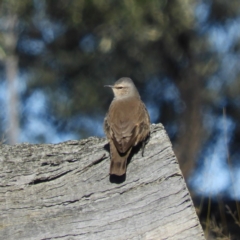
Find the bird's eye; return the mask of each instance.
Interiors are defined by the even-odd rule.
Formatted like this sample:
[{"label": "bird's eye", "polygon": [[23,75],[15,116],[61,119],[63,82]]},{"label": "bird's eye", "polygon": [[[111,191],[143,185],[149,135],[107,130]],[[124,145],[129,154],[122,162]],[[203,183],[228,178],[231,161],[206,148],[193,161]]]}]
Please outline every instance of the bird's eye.
[{"label": "bird's eye", "polygon": [[118,89],[122,89],[124,87],[120,86],[118,87],[116,88]]}]

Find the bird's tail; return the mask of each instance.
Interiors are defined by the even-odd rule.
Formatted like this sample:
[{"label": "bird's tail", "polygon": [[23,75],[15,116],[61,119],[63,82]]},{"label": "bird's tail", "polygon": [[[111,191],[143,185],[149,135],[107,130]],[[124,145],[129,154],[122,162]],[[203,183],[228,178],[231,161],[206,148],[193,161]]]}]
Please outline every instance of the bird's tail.
[{"label": "bird's tail", "polygon": [[125,174],[126,173],[126,169],[127,161],[129,155],[131,151],[131,147],[126,153],[123,154],[119,153],[117,149],[112,141],[110,141],[110,148],[111,156],[110,173],[112,175],[116,175],[121,176]]}]

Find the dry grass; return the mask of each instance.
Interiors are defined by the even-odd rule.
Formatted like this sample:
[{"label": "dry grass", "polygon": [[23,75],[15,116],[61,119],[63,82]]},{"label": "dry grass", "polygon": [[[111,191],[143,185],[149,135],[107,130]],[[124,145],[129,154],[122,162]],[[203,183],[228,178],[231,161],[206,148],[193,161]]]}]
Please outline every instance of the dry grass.
[{"label": "dry grass", "polygon": [[[203,217],[201,223],[204,230],[206,240],[236,240],[240,239],[240,234],[239,236],[240,228],[240,208],[239,203],[235,200],[235,204],[233,204],[231,208],[227,205],[224,204],[224,201],[221,195],[217,195],[217,204],[215,201],[215,210],[212,209],[213,205],[212,200],[210,195],[208,198],[207,206],[205,205],[206,209],[204,213],[205,217]],[[226,112],[225,108],[223,109],[224,127],[223,125],[224,131],[224,135],[228,166],[229,173],[231,180],[234,197],[234,199],[238,199],[237,198],[236,191],[236,187],[232,170],[233,169],[230,155],[228,145],[227,127],[226,120]],[[204,206],[203,201],[204,203],[204,198],[202,197],[199,205],[196,210],[199,216],[202,215]],[[218,216],[217,221],[214,213]],[[236,211],[232,211],[232,209],[236,209]],[[231,225],[231,230],[230,228]]]},{"label": "dry grass", "polygon": [[208,232],[204,231],[206,239],[209,240],[213,239],[220,240],[231,240],[231,238],[230,234],[228,235],[225,234],[223,229],[222,225],[217,223],[216,219],[213,216],[209,222],[208,220]]}]

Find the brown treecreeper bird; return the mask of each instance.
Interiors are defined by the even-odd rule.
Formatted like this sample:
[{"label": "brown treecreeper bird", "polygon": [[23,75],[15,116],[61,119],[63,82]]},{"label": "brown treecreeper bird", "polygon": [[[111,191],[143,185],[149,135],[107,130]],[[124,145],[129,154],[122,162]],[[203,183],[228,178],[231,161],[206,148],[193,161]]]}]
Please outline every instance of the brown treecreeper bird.
[{"label": "brown treecreeper bird", "polygon": [[110,169],[110,174],[120,176],[126,173],[126,166],[128,157],[131,151],[132,147],[137,145],[141,142],[145,143],[145,141],[149,135],[150,131],[150,120],[149,115],[146,108],[144,104],[141,100],[138,91],[133,82],[130,78],[125,77],[120,79],[113,85],[108,85],[104,86],[112,88],[114,94],[114,98],[110,105],[109,110],[104,120],[104,130],[107,137],[109,141],[110,147],[111,162]]}]

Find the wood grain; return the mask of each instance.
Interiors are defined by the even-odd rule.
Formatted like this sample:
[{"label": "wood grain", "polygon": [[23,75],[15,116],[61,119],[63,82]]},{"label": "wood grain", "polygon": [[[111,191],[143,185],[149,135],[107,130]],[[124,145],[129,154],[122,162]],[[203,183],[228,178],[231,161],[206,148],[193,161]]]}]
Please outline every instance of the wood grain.
[{"label": "wood grain", "polygon": [[151,125],[151,137],[145,149],[144,158],[139,150],[133,156],[128,166],[126,179],[110,179],[108,174],[110,162],[106,139],[92,137],[79,141],[70,141],[58,144],[43,144],[39,145],[27,144],[21,144],[12,146],[6,145],[0,145],[0,239],[118,239],[204,239],[203,232],[196,215],[194,207],[174,154],[168,137],[162,125]]}]

